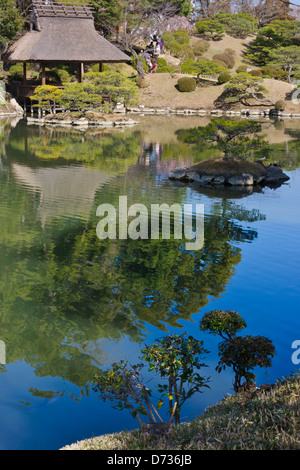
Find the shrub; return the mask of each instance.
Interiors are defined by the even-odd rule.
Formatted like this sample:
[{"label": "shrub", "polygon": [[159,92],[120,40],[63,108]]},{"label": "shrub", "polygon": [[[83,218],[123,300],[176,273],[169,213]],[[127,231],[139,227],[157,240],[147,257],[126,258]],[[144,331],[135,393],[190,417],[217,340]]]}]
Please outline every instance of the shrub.
[{"label": "shrub", "polygon": [[224,36],[225,28],[221,23],[214,19],[208,18],[202,20],[195,24],[196,30],[198,34],[203,35],[210,39],[215,40],[220,40]]},{"label": "shrub", "polygon": [[8,73],[8,78],[11,80],[22,81],[23,79],[23,68],[22,64],[19,63],[11,66]]},{"label": "shrub", "polygon": [[256,70],[251,70],[250,73],[250,75],[260,77],[262,77],[263,74],[262,74],[261,70],[255,69]]},{"label": "shrub", "polygon": [[180,58],[182,50],[182,45],[176,42],[172,42],[174,43],[170,43],[168,48],[170,52],[171,55],[175,57]]},{"label": "shrub", "polygon": [[214,63],[219,65],[219,66],[224,68],[226,71],[228,68],[228,67],[226,63],[220,60],[214,60]]},{"label": "shrub", "polygon": [[139,76],[137,76],[135,80],[137,85],[141,89],[149,87],[149,83],[143,78]]},{"label": "shrub", "polygon": [[[236,312],[216,310],[206,313],[200,323],[200,331],[207,331],[211,334],[220,336],[223,340],[218,346],[219,351],[218,354],[220,359],[216,369],[219,373],[227,367],[232,367],[235,374],[234,390],[237,392],[248,390],[252,388],[256,377],[252,371],[256,367],[270,367],[272,358],[274,357],[275,351],[272,341],[267,338],[260,336],[244,336],[246,337],[237,336],[237,333],[246,327],[247,325],[243,318]],[[243,377],[246,381],[242,384]]]},{"label": "shrub", "polygon": [[237,312],[229,310],[225,311],[218,310],[214,310],[209,312],[204,315],[200,323],[200,327],[201,331],[207,331],[211,334],[216,335],[220,335],[224,340],[224,337],[232,338],[239,332],[247,326],[245,321]]},{"label": "shrub", "polygon": [[193,60],[195,59],[195,55],[191,46],[187,45],[188,44],[184,44],[181,46],[181,50],[179,54],[179,57],[183,59],[188,58]]},{"label": "shrub", "polygon": [[82,83],[73,83],[69,84],[62,90],[50,85],[35,88],[34,94],[31,99],[39,102],[39,107],[44,109],[47,107],[51,109],[52,103],[60,104],[65,110],[71,110],[84,111],[101,107],[103,103],[103,95],[109,95],[113,103],[121,101],[125,104],[134,103],[137,99],[137,84],[122,74],[115,72],[104,72],[102,73],[90,72],[84,75]]},{"label": "shrub", "polygon": [[105,403],[108,400],[114,403],[113,407],[119,410],[128,409],[133,418],[137,418],[142,426],[142,419],[140,415],[145,415],[152,423],[156,422],[157,417],[162,421],[157,410],[151,402],[151,390],[143,383],[143,379],[141,373],[144,364],[132,365],[126,361],[121,360],[120,362],[112,364],[110,369],[106,370],[99,369],[98,374],[94,376],[93,381],[94,385],[93,389]]},{"label": "shrub", "polygon": [[220,73],[220,74],[218,78],[218,83],[221,84],[225,83],[229,81],[230,81],[231,77],[231,75],[227,72],[224,72]]},{"label": "shrub", "polygon": [[60,81],[60,85],[61,83],[62,85],[70,82],[70,75],[67,71],[63,69],[59,69],[58,71],[57,69],[57,74]]},{"label": "shrub", "polygon": [[167,32],[162,35],[162,38],[164,42],[164,47],[167,49],[169,49],[171,44],[174,44],[172,43],[176,42],[174,35],[170,32]]},{"label": "shrub", "polygon": [[236,72],[237,73],[246,73],[248,68],[248,66],[246,65],[241,65],[237,67]]},{"label": "shrub", "polygon": [[266,66],[265,66],[261,68],[263,78],[271,78],[284,81],[288,79],[288,72],[278,67]]},{"label": "shrub", "polygon": [[35,101],[39,104],[34,104],[35,107],[43,109],[48,109],[51,113],[56,106],[56,104],[60,103],[62,92],[62,90],[54,86],[50,85],[42,85],[35,88],[33,96],[29,97],[33,101]]},{"label": "shrub", "polygon": [[247,73],[239,73],[232,76],[230,81],[226,84],[222,93],[216,101],[216,105],[221,106],[229,106],[239,102],[247,105],[247,101],[249,98],[261,101],[262,100],[268,102],[270,101],[263,95],[270,92],[262,85],[263,79],[260,77],[255,77]]},{"label": "shrub", "polygon": [[239,38],[245,38],[252,35],[257,30],[257,26],[258,22],[251,14],[237,13],[232,14],[221,11],[215,15],[215,20],[219,21],[224,27],[227,34],[234,37]]},{"label": "shrub", "polygon": [[189,59],[185,59],[181,64],[181,72],[184,73],[188,74],[197,75],[198,73],[202,74],[206,74],[215,75],[217,76],[222,72],[226,71],[226,67],[224,67],[214,62],[210,61],[206,59],[200,61],[199,59],[197,62]]},{"label": "shrub", "polygon": [[83,81],[85,82],[83,87],[88,93],[91,88],[92,93],[101,94],[107,94],[111,96],[113,102],[117,102],[121,99],[126,104],[132,103],[136,101],[137,97],[137,89],[136,84],[123,74],[116,72],[107,72],[97,73],[91,72],[83,75]]},{"label": "shrub", "polygon": [[196,87],[196,83],[195,79],[188,77],[183,77],[179,79],[177,83],[178,89],[181,92],[190,92],[195,91]]},{"label": "shrub", "polygon": [[276,101],[275,105],[275,109],[278,111],[284,111],[285,107],[285,105],[284,101],[280,100]]},{"label": "shrub", "polygon": [[175,70],[172,66],[168,65],[167,61],[164,59],[160,57],[158,57],[157,62],[158,67],[157,69],[157,73],[173,73]]},{"label": "shrub", "polygon": [[226,64],[228,68],[232,69],[234,67],[235,63],[235,58],[233,54],[224,52],[225,53],[220,54],[216,54],[213,56],[213,60],[217,60],[222,62]]},{"label": "shrub", "polygon": [[200,56],[204,54],[209,49],[210,45],[208,41],[202,40],[198,40],[192,47],[193,51],[196,56]]},{"label": "shrub", "polygon": [[168,405],[169,423],[180,423],[181,411],[183,405],[194,393],[201,393],[204,387],[209,388],[209,380],[199,375],[198,371],[207,365],[201,362],[202,355],[209,352],[203,347],[204,343],[184,334],[182,335],[170,335],[156,340],[154,344],[147,346],[141,351],[143,355],[141,359],[147,360],[149,372],[153,371],[163,379],[163,383],[156,386],[161,397],[155,407],[152,401],[152,391],[145,385],[141,372],[145,364],[141,363],[134,365],[122,360],[117,363],[113,363],[109,369],[105,370],[99,369],[93,380],[93,389],[103,401],[110,400],[113,404],[113,408],[120,410],[127,409],[135,419],[136,416],[142,426],[142,416],[146,416],[150,423],[163,422],[158,410],[163,406],[165,396]]},{"label": "shrub", "polygon": [[46,68],[46,77],[47,83],[54,86],[68,84],[70,81],[70,77],[71,79],[69,72],[63,68],[58,68],[52,69]]},{"label": "shrub", "polygon": [[170,422],[172,422],[174,417],[176,425],[180,423],[181,409],[186,400],[190,398],[194,393],[198,392],[202,393],[202,387],[210,388],[207,384],[208,380],[201,376],[196,372],[207,365],[200,362],[203,353],[208,353],[203,346],[203,342],[195,339],[191,336],[184,335],[171,335],[158,339],[153,345],[147,346],[142,351],[143,357],[149,364],[149,371],[153,370],[157,373],[164,379],[164,383],[158,385],[158,389],[162,396],[167,398],[169,406]]},{"label": "shrub", "polygon": [[173,32],[167,32],[162,35],[162,40],[163,38],[165,48],[169,50],[172,55],[179,58],[184,57],[192,57],[193,51],[189,46],[190,38],[187,31],[181,29]]},{"label": "shrub", "polygon": [[180,44],[189,44],[190,42],[190,38],[188,32],[185,30],[181,29],[173,32],[173,37],[176,39],[174,40]]}]

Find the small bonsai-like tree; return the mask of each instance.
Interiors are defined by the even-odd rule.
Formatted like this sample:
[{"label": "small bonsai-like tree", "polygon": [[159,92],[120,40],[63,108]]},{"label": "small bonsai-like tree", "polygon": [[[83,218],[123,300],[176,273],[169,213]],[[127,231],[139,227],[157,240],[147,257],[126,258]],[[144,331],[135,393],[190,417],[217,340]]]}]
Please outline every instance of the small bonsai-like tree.
[{"label": "small bonsai-like tree", "polygon": [[260,103],[270,105],[275,105],[274,101],[264,96],[270,92],[264,87],[262,78],[258,76],[254,76],[249,73],[242,72],[234,75],[231,79],[225,86],[223,91],[219,98],[216,100],[215,105],[221,107],[229,107],[233,104],[240,103],[246,106],[249,106],[249,100],[252,99]]},{"label": "small bonsai-like tree", "polygon": [[[262,336],[237,336],[237,333],[247,326],[245,321],[237,312],[216,310],[206,313],[200,323],[200,330],[209,332],[214,335],[219,335],[223,340],[219,345],[219,362],[216,369],[219,373],[227,367],[232,367],[235,374],[234,387],[234,391],[237,392],[248,390],[254,386],[254,382],[256,378],[255,374],[252,372],[255,367],[271,367],[271,361],[275,353],[275,349],[271,340]],[[243,378],[246,380],[242,383]]]},{"label": "small bonsai-like tree", "polygon": [[205,18],[195,24],[196,31],[199,35],[203,35],[207,38],[216,41],[220,40],[224,37],[225,33],[225,28],[223,24],[222,24],[218,21],[212,18]]},{"label": "small bonsai-like tree", "polygon": [[98,373],[94,378],[94,391],[99,393],[99,397],[104,401],[109,400],[114,402],[113,408],[119,410],[128,409],[133,417],[138,419],[139,423],[142,425],[141,415],[146,415],[151,423],[157,423],[157,418],[161,421],[163,421],[158,412],[151,401],[151,390],[145,386],[141,375],[141,371],[144,366],[143,364],[130,365],[127,361],[122,361],[112,364],[111,368],[105,371],[100,369]]},{"label": "small bonsai-like tree", "polygon": [[[183,404],[196,392],[201,392],[203,387],[210,388],[207,384],[208,380],[200,376],[196,370],[206,366],[200,360],[203,353],[208,353],[203,346],[203,342],[195,339],[191,336],[184,335],[169,335],[158,340],[151,346],[146,346],[142,351],[143,357],[149,364],[149,370],[154,370],[159,373],[162,378],[166,378],[167,383],[159,384],[158,388],[162,396],[168,397],[170,422],[174,419],[176,424],[180,423],[180,414]],[[164,404],[161,398],[159,405]]]},{"label": "small bonsai-like tree", "polygon": [[228,160],[234,158],[246,158],[250,156],[252,152],[264,148],[267,144],[263,137],[259,136],[258,134],[261,130],[261,124],[253,121],[231,121],[230,119],[218,118],[214,118],[207,126],[191,129],[185,139],[186,142],[198,144],[199,146],[206,145],[220,149],[224,155],[223,159]]},{"label": "small bonsai-like tree", "polygon": [[276,49],[270,53],[271,65],[276,65],[281,67],[288,72],[288,79],[289,83],[293,83],[293,74],[299,74],[300,68],[300,48],[296,45],[291,45],[293,46],[283,47]]},{"label": "small bonsai-like tree", "polygon": [[51,114],[55,109],[56,105],[60,102],[62,90],[55,86],[51,85],[43,85],[36,87],[34,91],[34,95],[29,98],[34,102],[33,107],[41,109],[47,109]]},{"label": "small bonsai-like tree", "polygon": [[109,400],[113,402],[113,408],[120,410],[126,409],[130,411],[131,415],[137,418],[142,426],[142,415],[147,416],[150,423],[163,422],[158,411],[164,403],[163,397],[167,396],[169,405],[170,423],[174,420],[177,425],[180,421],[180,410],[185,401],[197,392],[201,392],[202,387],[208,387],[207,380],[194,371],[206,365],[200,362],[201,355],[208,352],[203,347],[203,342],[186,335],[170,335],[155,341],[153,345],[145,347],[142,351],[143,357],[149,364],[149,372],[154,371],[158,372],[162,378],[167,378],[167,383],[157,385],[161,397],[155,407],[151,401],[152,391],[144,385],[141,373],[144,364],[131,365],[125,361],[113,363],[111,367],[105,371],[100,369],[98,374],[94,378],[94,389],[104,401]]}]

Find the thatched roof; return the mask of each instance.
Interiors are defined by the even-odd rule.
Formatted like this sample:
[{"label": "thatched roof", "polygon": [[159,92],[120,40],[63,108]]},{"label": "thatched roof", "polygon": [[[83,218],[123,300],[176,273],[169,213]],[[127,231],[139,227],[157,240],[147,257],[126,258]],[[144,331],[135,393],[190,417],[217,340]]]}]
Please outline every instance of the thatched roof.
[{"label": "thatched roof", "polygon": [[8,50],[2,55],[2,60],[9,62],[78,62],[87,63],[110,62],[125,62],[130,60],[130,58],[98,33],[94,26],[92,11],[89,7],[69,4],[51,3],[48,5],[41,1],[34,1],[32,10],[31,31],[26,33],[10,46]]}]

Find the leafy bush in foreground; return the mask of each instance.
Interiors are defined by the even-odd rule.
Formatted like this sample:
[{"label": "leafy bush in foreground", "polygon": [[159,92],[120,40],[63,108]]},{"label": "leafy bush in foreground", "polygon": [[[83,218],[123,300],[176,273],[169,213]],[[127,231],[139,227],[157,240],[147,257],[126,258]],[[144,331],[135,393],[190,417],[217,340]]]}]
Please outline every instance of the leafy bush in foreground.
[{"label": "leafy bush in foreground", "polygon": [[[237,333],[247,326],[243,318],[236,312],[216,310],[206,313],[200,323],[200,330],[209,332],[214,335],[218,335],[224,340],[218,345],[219,353],[219,362],[216,369],[219,373],[227,367],[232,367],[235,374],[234,391],[239,392],[242,390],[248,390],[253,387],[256,376],[252,371],[256,367],[271,367],[271,361],[275,353],[275,349],[270,339],[260,336],[244,336],[246,337],[237,336]],[[246,380],[242,384],[242,378]]]},{"label": "leafy bush in foreground", "polygon": [[174,420],[177,425],[180,421],[180,415],[183,404],[196,392],[201,392],[203,387],[208,387],[206,379],[194,371],[206,366],[200,362],[201,355],[208,352],[202,347],[204,343],[184,334],[182,335],[169,335],[158,340],[153,344],[142,349],[142,358],[149,363],[149,372],[153,371],[158,372],[164,382],[157,387],[161,396],[155,408],[151,401],[152,391],[144,385],[141,373],[144,364],[131,365],[124,361],[112,365],[107,371],[101,370],[94,378],[94,390],[104,401],[109,400],[114,403],[113,407],[120,410],[129,409],[133,417],[137,417],[142,426],[141,415],[145,415],[151,423],[157,423],[157,418],[162,421],[158,411],[164,403],[163,397],[167,398],[170,424]]}]

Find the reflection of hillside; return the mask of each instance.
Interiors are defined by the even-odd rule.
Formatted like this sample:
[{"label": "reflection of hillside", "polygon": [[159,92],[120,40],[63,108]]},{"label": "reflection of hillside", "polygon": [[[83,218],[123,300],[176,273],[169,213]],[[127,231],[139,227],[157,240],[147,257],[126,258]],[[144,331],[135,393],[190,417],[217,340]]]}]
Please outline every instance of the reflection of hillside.
[{"label": "reflection of hillside", "polygon": [[182,116],[184,117],[174,116],[160,116],[158,115],[154,116],[148,115],[140,119],[140,123],[134,128],[139,131],[145,143],[155,142],[159,142],[162,144],[176,144],[177,142],[176,130],[180,129],[187,129],[191,127],[206,126],[210,120],[207,116],[202,117]]},{"label": "reflection of hillside", "polygon": [[33,169],[24,165],[15,164],[12,165],[13,173],[17,180],[29,190],[40,194],[39,206],[37,210],[37,217],[45,224],[47,220],[59,217],[88,217],[93,205],[95,194],[97,190],[112,178],[103,171],[95,170],[77,166],[73,166],[53,168],[43,168]]},{"label": "reflection of hillside", "polygon": [[[210,122],[210,118],[207,116],[182,116],[154,116],[148,115],[140,119],[140,122],[135,129],[141,132],[144,142],[159,142],[162,144],[170,144],[178,142],[176,134],[178,130],[188,129],[199,126],[204,127]],[[262,123],[262,133],[266,136],[266,140],[272,144],[288,141],[293,139],[292,135],[287,135],[289,134],[288,130],[295,130],[299,129],[299,119],[290,119],[283,121],[266,120],[266,119],[261,120],[256,118],[254,119]],[[244,119],[246,118],[233,119],[236,120]]]},{"label": "reflection of hillside", "polygon": [[299,119],[290,119],[286,121],[262,121],[262,134],[266,136],[266,140],[271,144],[284,143],[293,140],[293,136],[288,134],[289,129],[295,129],[299,128]]}]

